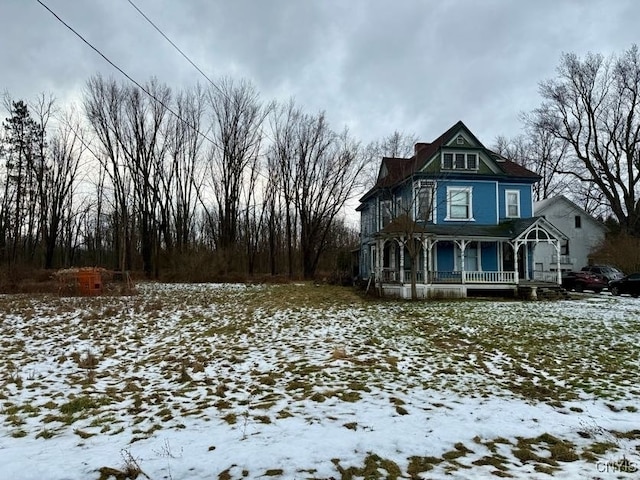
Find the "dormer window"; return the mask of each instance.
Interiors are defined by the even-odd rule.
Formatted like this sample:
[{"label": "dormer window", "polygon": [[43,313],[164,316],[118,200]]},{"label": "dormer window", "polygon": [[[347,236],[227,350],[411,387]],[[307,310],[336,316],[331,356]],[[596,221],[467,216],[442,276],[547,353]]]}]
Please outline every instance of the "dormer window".
[{"label": "dormer window", "polygon": [[442,155],[442,170],[478,170],[478,155],[475,153],[454,153],[444,152]]}]

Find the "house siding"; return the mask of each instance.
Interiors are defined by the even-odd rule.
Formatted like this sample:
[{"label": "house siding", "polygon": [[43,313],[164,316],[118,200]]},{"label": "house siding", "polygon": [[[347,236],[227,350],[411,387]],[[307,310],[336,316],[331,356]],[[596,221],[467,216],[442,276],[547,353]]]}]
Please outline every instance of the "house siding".
[{"label": "house siding", "polygon": [[498,244],[494,243],[485,243],[487,242],[481,244],[481,262],[483,271],[495,271],[499,270]]},{"label": "house siding", "polygon": [[[558,197],[540,211],[536,211],[536,215],[542,215],[554,226],[568,237],[568,253],[561,253],[560,269],[565,271],[578,270],[587,265],[590,253],[603,242],[606,234],[606,227],[592,217],[585,211],[576,207],[570,202],[562,197]],[[557,252],[549,245],[538,245],[534,253],[534,261],[536,268],[548,271],[554,271],[558,268],[555,259]],[[575,216],[581,216],[581,227],[576,229],[575,222]]]}]

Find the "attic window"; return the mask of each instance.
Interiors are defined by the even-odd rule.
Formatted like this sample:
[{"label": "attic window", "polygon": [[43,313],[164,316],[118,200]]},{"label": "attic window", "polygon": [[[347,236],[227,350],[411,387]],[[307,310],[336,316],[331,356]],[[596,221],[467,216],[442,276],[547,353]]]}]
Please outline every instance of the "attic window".
[{"label": "attic window", "polygon": [[475,171],[478,170],[478,157],[477,153],[450,153],[446,152],[442,154],[442,170],[471,170]]},{"label": "attic window", "polygon": [[464,138],[462,136],[458,136],[456,140],[456,143],[459,144],[464,144]]}]

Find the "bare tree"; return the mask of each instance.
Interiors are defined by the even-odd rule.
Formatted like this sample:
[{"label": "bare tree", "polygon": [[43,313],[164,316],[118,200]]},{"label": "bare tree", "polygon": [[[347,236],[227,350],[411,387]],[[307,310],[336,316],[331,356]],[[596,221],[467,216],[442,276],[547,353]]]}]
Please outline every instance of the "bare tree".
[{"label": "bare tree", "polygon": [[541,106],[535,111],[537,127],[568,143],[572,154],[572,161],[567,163],[568,168],[563,171],[600,192],[624,231],[636,235],[640,235],[640,203],[639,199],[640,159],[638,147],[640,142],[640,52],[635,45],[618,57],[614,56],[607,60],[600,55],[589,53],[582,59],[571,53],[563,55],[555,78],[540,83],[540,92],[544,100]]},{"label": "bare tree", "polygon": [[271,122],[271,127],[273,134],[273,142],[269,152],[269,177],[271,209],[270,220],[270,243],[272,247],[271,254],[273,260],[275,258],[276,198],[276,190],[280,195],[280,210],[284,212],[287,258],[287,267],[289,279],[293,277],[294,267],[294,251],[297,240],[296,228],[297,222],[297,216],[294,203],[296,186],[295,168],[296,164],[297,148],[296,142],[298,125],[303,115],[302,111],[296,107],[293,99],[285,104],[275,107]]},{"label": "bare tree", "polygon": [[215,195],[216,209],[216,219],[218,224],[216,241],[218,249],[223,252],[230,263],[231,257],[228,251],[234,247],[237,240],[242,188],[245,181],[252,175],[251,171],[259,154],[263,133],[262,126],[270,108],[263,105],[254,86],[247,81],[235,82],[229,78],[223,78],[218,87],[209,90],[208,95],[213,117],[213,135],[215,143],[210,152],[209,159],[209,178]]},{"label": "bare tree", "polygon": [[184,253],[192,240],[194,236],[197,195],[202,186],[202,170],[201,166],[203,138],[200,133],[205,109],[205,93],[198,85],[196,88],[178,94],[176,101],[176,110],[181,120],[174,118],[169,125],[172,131],[168,137],[170,141],[169,154],[170,160],[167,171],[163,178],[164,190],[163,223],[171,223],[173,232],[175,236],[175,242],[171,241],[169,233],[164,233],[168,251],[172,251],[172,243],[175,243],[178,252]]},{"label": "bare tree", "polygon": [[410,134],[394,131],[392,134],[370,143],[364,149],[363,154],[365,158],[365,163],[362,174],[362,182],[366,189],[372,188],[376,181],[378,175],[379,163],[380,158],[384,157],[395,158],[408,158],[414,154],[414,146],[418,141],[418,137],[414,134]]},{"label": "bare tree", "polygon": [[300,241],[302,257],[303,275],[306,280],[314,277],[321,254],[325,248],[328,234],[336,217],[353,194],[363,167],[358,145],[346,130],[339,135],[329,129],[323,112],[315,116],[306,115],[301,117],[298,129],[296,159],[294,182],[295,188],[294,202],[300,219]]},{"label": "bare tree", "polygon": [[[149,95],[137,88],[117,85],[114,81],[106,82],[98,76],[89,80],[85,106],[89,120],[102,145],[103,153],[107,161],[102,163],[108,170],[114,189],[118,214],[117,221],[121,230],[122,248],[121,266],[123,270],[131,266],[131,244],[134,219],[138,229],[143,271],[149,277],[154,273],[154,252],[158,247],[158,225],[157,218],[162,176],[164,172],[163,164],[168,146],[164,135],[171,95],[169,88],[152,79],[145,88]],[[129,193],[134,193],[132,205]],[[131,218],[132,206],[136,216]],[[155,271],[157,276],[157,261]]]},{"label": "bare tree", "polygon": [[132,226],[130,221],[133,207],[131,175],[127,166],[119,132],[121,128],[123,106],[125,99],[125,92],[112,80],[107,82],[100,76],[94,76],[88,80],[84,98],[84,108],[89,122],[100,144],[98,159],[110,182],[113,190],[113,211],[110,216],[113,239],[112,244],[118,259],[118,265],[121,270],[130,270],[132,266]]},{"label": "bare tree", "polygon": [[85,149],[79,137],[80,128],[78,119],[68,114],[62,120],[56,132],[51,139],[49,147],[50,151],[48,165],[43,178],[41,195],[42,213],[42,237],[44,245],[44,268],[53,268],[54,254],[65,222],[71,222],[71,217],[74,211],[73,206],[74,191],[80,160]]},{"label": "bare tree", "polygon": [[569,148],[566,142],[557,138],[545,130],[540,128],[539,123],[533,114],[527,114],[522,116],[525,126],[525,133],[510,139],[501,136],[497,138],[493,149],[502,156],[538,174],[542,180],[534,185],[534,200],[540,200],[561,194],[569,194],[569,180],[567,174],[562,173],[565,169],[564,164],[567,158]]}]

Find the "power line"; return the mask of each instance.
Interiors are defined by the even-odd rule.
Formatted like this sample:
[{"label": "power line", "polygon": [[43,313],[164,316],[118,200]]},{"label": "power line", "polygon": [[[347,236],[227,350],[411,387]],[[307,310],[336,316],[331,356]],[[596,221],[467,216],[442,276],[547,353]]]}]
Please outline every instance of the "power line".
[{"label": "power line", "polygon": [[195,132],[215,146],[217,146],[216,142],[203,133],[184,119],[170,107],[152,93],[129,75],[121,68],[112,61],[71,26],[67,23],[41,0],[35,0],[48,11],[62,24],[79,38],[114,68],[144,92],[157,103],[161,105],[185,125],[195,131]]},{"label": "power line", "polygon": [[212,81],[210,77],[205,74],[189,57],[189,56],[182,51],[158,26],[131,0],[128,0],[128,2],[147,22],[153,26],[155,30],[159,33],[169,42],[171,46],[179,52],[201,75],[220,93],[226,96],[216,84]]}]

